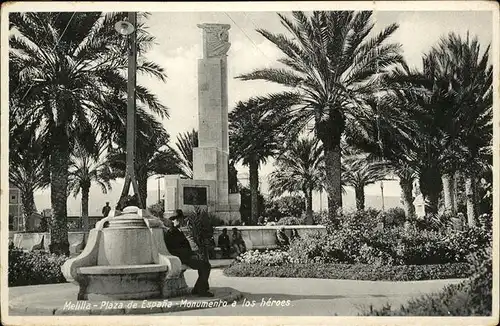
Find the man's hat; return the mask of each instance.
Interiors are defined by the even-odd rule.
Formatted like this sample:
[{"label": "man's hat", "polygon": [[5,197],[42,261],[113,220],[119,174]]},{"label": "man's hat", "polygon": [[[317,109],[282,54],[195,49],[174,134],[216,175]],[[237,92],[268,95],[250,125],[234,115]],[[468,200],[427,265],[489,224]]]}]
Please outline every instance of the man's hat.
[{"label": "man's hat", "polygon": [[184,218],[184,214],[183,214],[182,210],[178,209],[176,211],[176,215],[174,215],[170,217],[169,216],[169,220],[174,221],[172,220],[180,219]]},{"label": "man's hat", "polygon": [[181,216],[173,215],[174,216],[170,216],[169,219],[170,220],[172,221],[178,219],[183,218]]}]

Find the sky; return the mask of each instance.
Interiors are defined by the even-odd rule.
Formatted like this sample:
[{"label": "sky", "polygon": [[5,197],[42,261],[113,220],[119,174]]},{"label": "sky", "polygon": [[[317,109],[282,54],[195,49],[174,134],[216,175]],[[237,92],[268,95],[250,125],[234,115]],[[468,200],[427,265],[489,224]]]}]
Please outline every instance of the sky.
[{"label": "sky", "polygon": [[[202,32],[196,25],[203,23],[217,23],[230,24],[229,37],[231,44],[228,54],[228,95],[229,111],[233,108],[238,101],[244,101],[254,95],[263,95],[284,90],[281,86],[262,81],[241,81],[234,78],[239,75],[250,72],[256,69],[277,66],[276,60],[281,57],[280,51],[255,30],[260,28],[276,33],[286,32],[276,12],[153,12],[145,23],[149,32],[156,37],[156,45],[148,52],[147,57],[165,68],[168,77],[167,82],[163,83],[145,76],[138,76],[138,83],[146,86],[158,96],[159,100],[169,108],[170,118],[163,121],[173,143],[177,134],[193,129],[198,129],[197,105],[197,62],[202,56],[201,44]],[[373,16],[376,24],[374,30],[375,34],[391,23],[398,23],[399,29],[391,36],[390,41],[401,43],[405,60],[411,66],[420,67],[422,54],[426,52],[443,36],[452,31],[465,37],[467,32],[478,37],[480,44],[484,47],[492,41],[492,11],[376,11]],[[114,182],[113,191],[103,196],[98,187],[92,187],[90,201],[90,214],[98,214],[105,201],[110,201],[113,206],[119,198],[122,182]],[[38,210],[50,207],[50,191],[45,191],[36,194],[36,202]],[[261,167],[260,171],[262,192],[267,193],[267,175],[273,171],[272,159],[267,165]],[[399,196],[400,190],[397,180],[384,183],[384,195],[389,196]],[[77,215],[80,210],[80,199],[71,197],[68,201],[68,215]],[[366,187],[367,195],[375,196],[380,194],[380,185],[376,184]],[[326,195],[322,195],[323,204],[319,203],[319,197],[316,193],[313,204],[313,208],[326,207]],[[148,191],[156,191],[159,182],[153,177],[148,183]],[[244,179],[248,177],[247,167],[237,166],[240,178]],[[157,198],[148,198],[148,203],[152,203]]]}]

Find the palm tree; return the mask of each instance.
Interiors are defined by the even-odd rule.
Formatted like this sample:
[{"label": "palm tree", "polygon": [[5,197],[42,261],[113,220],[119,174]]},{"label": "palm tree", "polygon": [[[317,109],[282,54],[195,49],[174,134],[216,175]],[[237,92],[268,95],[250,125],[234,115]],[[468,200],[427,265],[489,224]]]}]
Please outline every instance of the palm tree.
[{"label": "palm tree", "polygon": [[[444,127],[453,117],[453,97],[448,91],[448,82],[436,74],[436,69],[432,58],[424,55],[423,62],[423,71],[412,69],[403,64],[386,76],[388,94],[387,99],[397,108],[391,112],[396,115],[402,115],[407,122],[409,127],[401,136],[404,141],[400,143],[389,140],[391,151],[389,159],[398,166],[402,168],[401,172],[405,172],[402,176],[409,184],[410,177],[417,174],[419,182],[419,187],[426,203],[425,208],[426,214],[437,214],[439,199],[443,190],[442,175],[454,165],[456,149],[453,140],[453,136]],[[384,120],[389,121],[392,119],[385,116]]]},{"label": "palm tree", "polygon": [[422,193],[428,200],[429,213],[436,213],[438,199],[443,185],[446,210],[453,212],[455,206],[454,175],[462,170],[470,177],[466,185],[469,190],[468,203],[469,221],[472,225],[476,215],[474,204],[474,188],[477,182],[473,178],[491,163],[491,151],[492,127],[491,123],[492,111],[492,67],[488,63],[488,48],[481,57],[477,39],[463,41],[459,36],[452,33],[444,38],[423,57],[423,71],[407,69],[401,70],[396,69],[389,79],[407,82],[407,88],[402,92],[411,108],[412,119],[418,122],[418,130],[422,136],[421,141],[415,143],[414,149]]},{"label": "palm tree", "polygon": [[[478,214],[476,199],[478,180],[477,176],[492,166],[492,119],[493,115],[492,108],[492,93],[493,69],[489,61],[489,45],[482,54],[477,37],[470,38],[468,32],[465,40],[454,33],[450,33],[446,36],[441,38],[438,44],[432,48],[428,55],[434,66],[437,75],[448,82],[448,91],[453,97],[453,107],[450,122],[442,126],[451,142],[455,143],[453,155],[455,166],[445,175],[451,182],[454,172],[460,169],[467,175],[466,180],[467,213],[469,225],[475,225]],[[453,190],[453,183],[445,193],[445,197],[452,198]],[[448,205],[452,209],[453,201],[449,201]]]},{"label": "palm tree", "polygon": [[24,216],[25,224],[26,225],[27,220],[36,210],[34,199],[34,191],[47,187],[50,182],[50,175],[48,157],[48,152],[45,143],[44,135],[35,133],[35,127],[24,124],[17,124],[15,119],[10,119],[9,156],[9,181],[20,190]]},{"label": "palm tree", "polygon": [[[126,40],[120,37],[114,29],[115,23],[125,18],[126,13],[72,12],[27,12],[10,14],[9,62],[20,68],[16,73],[17,86],[16,93],[20,100],[16,107],[11,107],[12,114],[21,111],[24,116],[30,116],[48,136],[47,142],[51,150],[50,160],[51,176],[51,203],[54,212],[51,233],[51,252],[69,255],[69,250],[66,201],[67,197],[71,149],[77,138],[86,146],[92,145],[99,134],[104,135],[112,135],[118,124],[124,124],[124,120],[119,119],[118,107],[111,104],[118,99],[123,101],[126,97],[127,81],[124,75],[126,67]],[[149,74],[163,82],[166,78],[163,69],[155,63],[145,60],[142,56],[155,39],[138,25],[139,59],[136,71]],[[142,86],[137,84],[136,95],[139,102],[162,117],[167,117],[167,108],[158,101],[155,95]]]},{"label": "palm tree", "polygon": [[369,159],[369,154],[353,150],[343,158],[343,167],[342,180],[347,186],[351,186],[355,189],[356,206],[357,210],[364,210],[365,206],[365,197],[364,188],[368,185],[372,184],[378,181],[385,180],[389,172],[389,165],[387,162]]},{"label": "palm tree", "polygon": [[193,178],[193,148],[198,146],[198,133],[194,128],[193,130],[179,134],[177,137],[176,146],[179,153],[181,162],[180,162],[183,174],[189,178]]},{"label": "palm tree", "polygon": [[413,182],[418,176],[416,167],[420,164],[414,150],[422,141],[417,122],[412,115],[412,106],[406,99],[402,100],[389,92],[384,91],[366,101],[375,113],[375,119],[368,119],[358,120],[356,124],[345,126],[351,130],[346,137],[346,143],[353,148],[370,154],[367,158],[372,161],[381,161],[386,162],[388,171],[398,176],[401,189],[401,197],[406,216],[411,217],[415,215],[415,208],[413,204]]},{"label": "palm tree", "polygon": [[81,191],[82,195],[81,202],[82,211],[81,222],[81,226],[86,233],[89,229],[89,194],[92,183],[96,183],[105,195],[111,188],[110,180],[113,178],[109,164],[106,160],[105,155],[107,147],[102,145],[97,148],[96,153],[89,153],[85,147],[77,143],[73,150],[71,157],[71,161],[69,169],[69,175],[68,190],[76,197]]},{"label": "palm tree", "polygon": [[[244,165],[249,166],[251,198],[251,222],[256,224],[259,216],[258,207],[258,195],[259,179],[258,172],[260,164],[266,162],[269,157],[275,156],[282,150],[284,142],[287,136],[284,131],[286,116],[282,114],[284,108],[289,107],[290,101],[278,98],[274,102],[272,95],[268,101],[264,103],[263,98],[252,98],[245,102],[238,102],[236,106],[229,114],[229,141],[231,149],[230,165],[242,161]],[[270,113],[269,105],[276,109],[275,113]],[[288,135],[293,134],[294,130],[287,130]]]},{"label": "palm tree", "polygon": [[328,204],[330,216],[335,217],[338,209],[342,207],[341,164],[341,151],[340,144],[342,135],[347,132],[346,125],[373,115],[364,104],[363,98],[378,89],[377,73],[383,74],[395,64],[403,61],[399,44],[387,44],[387,40],[399,27],[395,24],[390,25],[374,36],[368,37],[374,26],[371,11],[356,12],[352,11],[314,11],[310,16],[301,11],[292,13],[293,21],[284,15],[278,14],[282,23],[291,35],[275,34],[259,29],[258,32],[279,48],[285,57],[279,60],[287,68],[265,68],[238,77],[244,80],[265,80],[293,88],[295,92],[285,92],[280,95],[285,98],[294,98],[295,105],[293,109],[298,124],[302,127],[313,120],[316,137],[323,142],[326,172],[326,188],[328,195]]},{"label": "palm tree", "polygon": [[305,198],[306,224],[313,224],[312,214],[313,216],[312,205],[312,192],[315,190],[322,190],[322,183],[324,179],[324,172],[323,149],[321,144],[315,139],[302,138],[288,145],[284,152],[276,159],[276,169],[269,175],[269,185],[272,197],[279,196],[286,191],[291,193],[302,192]]}]

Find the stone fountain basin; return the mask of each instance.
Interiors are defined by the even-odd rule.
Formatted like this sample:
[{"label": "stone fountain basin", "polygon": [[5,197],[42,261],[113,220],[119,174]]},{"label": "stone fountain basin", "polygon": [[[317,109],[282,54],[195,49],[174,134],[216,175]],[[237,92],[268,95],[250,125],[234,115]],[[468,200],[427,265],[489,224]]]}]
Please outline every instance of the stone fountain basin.
[{"label": "stone fountain basin", "polygon": [[120,300],[161,298],[163,285],[168,269],[167,265],[153,264],[147,264],[143,265],[132,265],[96,266],[80,267],[77,272],[82,281],[79,297],[80,300],[104,299],[115,300]]}]

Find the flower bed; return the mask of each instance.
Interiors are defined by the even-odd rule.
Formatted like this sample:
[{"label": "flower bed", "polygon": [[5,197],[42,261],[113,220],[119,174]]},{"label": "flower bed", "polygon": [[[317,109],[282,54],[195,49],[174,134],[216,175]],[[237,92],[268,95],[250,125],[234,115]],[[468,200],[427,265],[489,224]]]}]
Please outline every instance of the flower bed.
[{"label": "flower bed", "polygon": [[224,275],[228,276],[245,277],[272,277],[295,278],[311,278],[334,279],[359,280],[384,281],[408,281],[451,278],[465,278],[470,276],[470,265],[466,263],[458,263],[427,265],[403,265],[399,266],[381,265],[353,264],[313,263],[288,263],[277,265],[236,261],[224,270]]}]

